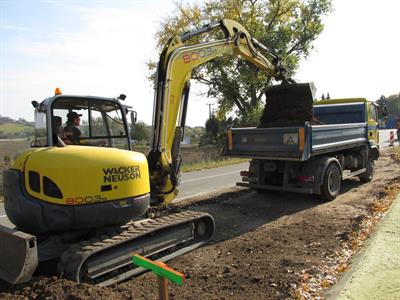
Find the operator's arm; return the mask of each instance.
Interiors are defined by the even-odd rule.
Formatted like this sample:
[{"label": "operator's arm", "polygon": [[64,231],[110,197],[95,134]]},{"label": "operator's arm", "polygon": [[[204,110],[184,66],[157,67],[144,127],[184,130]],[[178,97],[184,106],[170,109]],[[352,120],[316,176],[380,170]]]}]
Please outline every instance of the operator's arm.
[{"label": "operator's arm", "polygon": [[67,140],[69,140],[68,144],[70,144],[79,145],[80,143],[81,132],[77,127],[73,126],[68,126],[64,128],[64,134]]}]

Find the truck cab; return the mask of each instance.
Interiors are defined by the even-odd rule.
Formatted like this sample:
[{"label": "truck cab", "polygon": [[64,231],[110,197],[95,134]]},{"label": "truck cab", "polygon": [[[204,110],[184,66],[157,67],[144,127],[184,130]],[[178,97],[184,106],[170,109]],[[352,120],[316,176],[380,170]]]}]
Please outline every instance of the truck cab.
[{"label": "truck cab", "polygon": [[378,116],[379,105],[364,98],[350,98],[346,99],[338,99],[322,100],[314,102],[314,116],[324,124],[335,124],[358,123],[366,122],[368,127],[368,141],[372,147],[377,146],[379,149],[379,134],[378,127],[379,123]]}]

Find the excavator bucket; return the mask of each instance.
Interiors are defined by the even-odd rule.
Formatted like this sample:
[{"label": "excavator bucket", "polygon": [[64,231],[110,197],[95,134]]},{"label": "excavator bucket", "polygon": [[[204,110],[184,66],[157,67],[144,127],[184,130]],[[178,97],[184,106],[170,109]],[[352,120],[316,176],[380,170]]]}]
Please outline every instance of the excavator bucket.
[{"label": "excavator bucket", "polygon": [[314,85],[311,81],[310,83],[300,83],[275,85],[268,88],[265,93],[266,97],[266,103],[260,122],[261,123],[260,127],[276,127],[299,126],[303,126],[305,122],[309,122],[312,124],[316,124],[319,122],[313,118],[313,104],[315,92],[316,90]]},{"label": "excavator bucket", "polygon": [[37,250],[36,237],[26,233],[19,231],[9,222],[7,218],[1,218],[0,229],[0,278],[11,284],[15,284],[27,282],[29,281],[38,265],[38,254]]}]

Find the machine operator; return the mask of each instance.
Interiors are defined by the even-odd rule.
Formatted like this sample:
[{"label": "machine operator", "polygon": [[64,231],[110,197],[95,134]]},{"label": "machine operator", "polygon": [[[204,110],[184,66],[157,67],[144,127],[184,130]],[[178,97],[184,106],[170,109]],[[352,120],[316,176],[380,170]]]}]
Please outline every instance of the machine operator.
[{"label": "machine operator", "polygon": [[81,132],[78,126],[80,126],[80,118],[82,115],[72,111],[67,114],[67,121],[65,129],[64,127],[64,132],[65,136],[71,143],[76,145],[81,143],[80,142]]}]

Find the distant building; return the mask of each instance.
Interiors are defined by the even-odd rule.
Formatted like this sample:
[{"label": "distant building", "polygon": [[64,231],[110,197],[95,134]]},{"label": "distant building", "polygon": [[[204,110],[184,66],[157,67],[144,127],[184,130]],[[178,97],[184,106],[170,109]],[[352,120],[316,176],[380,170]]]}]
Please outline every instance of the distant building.
[{"label": "distant building", "polygon": [[184,145],[190,145],[191,141],[190,136],[186,136],[188,135],[184,136],[183,140],[181,144]]}]

